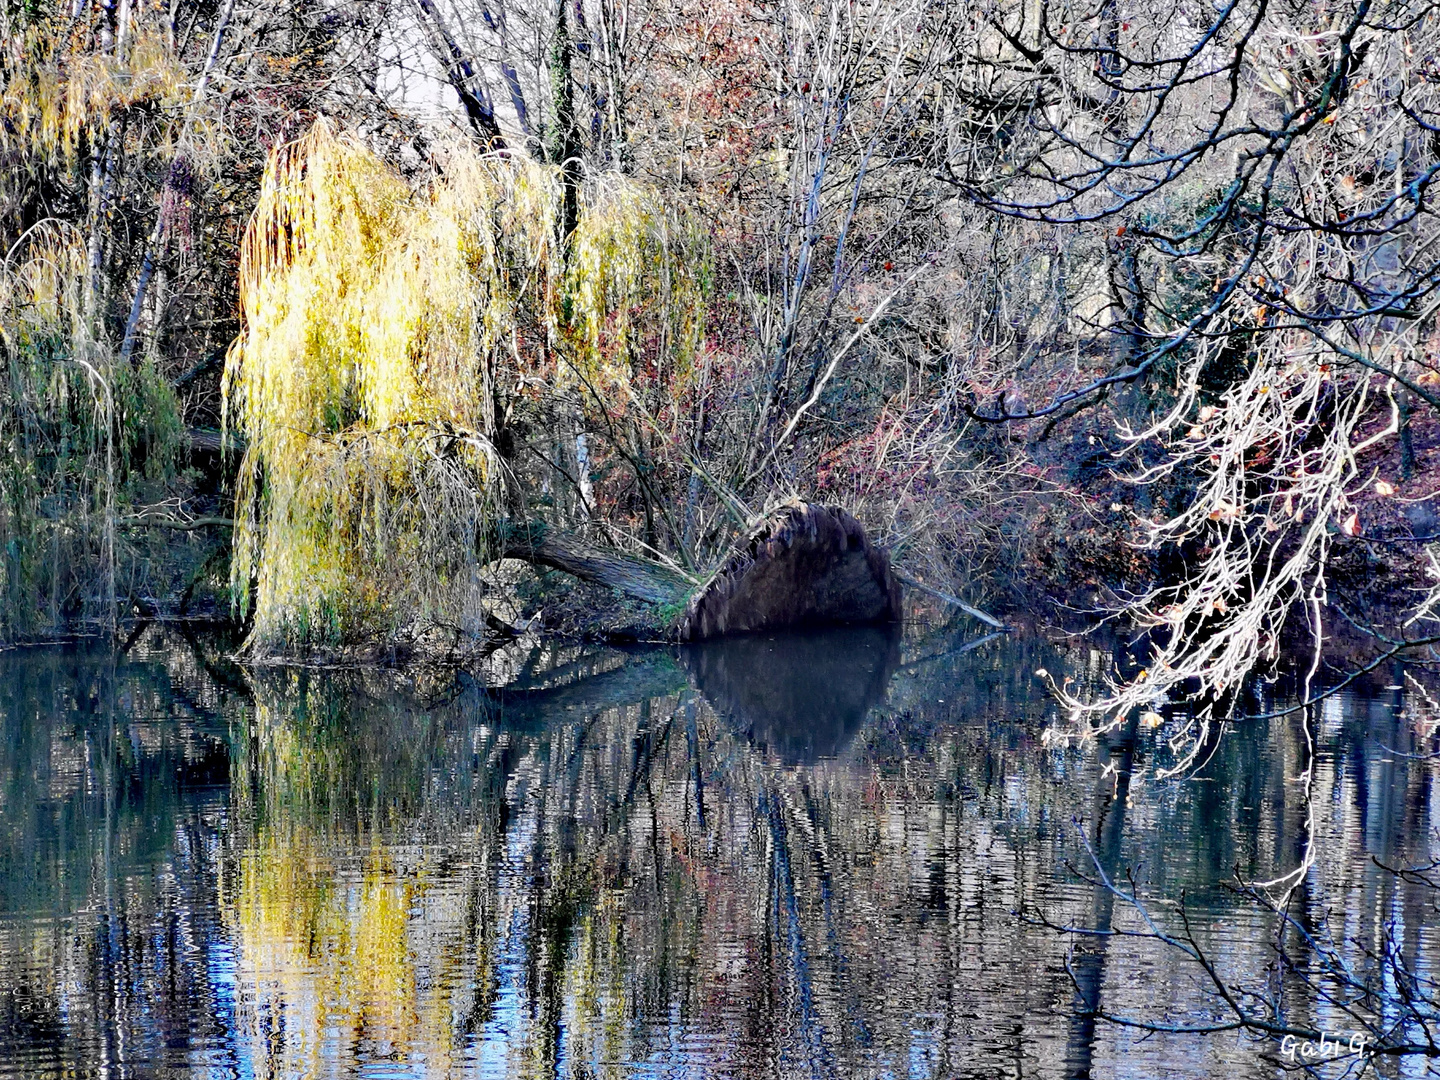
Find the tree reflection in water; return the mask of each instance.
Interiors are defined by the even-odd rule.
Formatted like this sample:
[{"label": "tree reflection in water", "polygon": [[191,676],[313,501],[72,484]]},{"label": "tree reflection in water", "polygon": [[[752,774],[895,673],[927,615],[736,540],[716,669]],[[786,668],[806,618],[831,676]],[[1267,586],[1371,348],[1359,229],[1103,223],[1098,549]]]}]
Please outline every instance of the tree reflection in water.
[{"label": "tree reflection in water", "polygon": [[[1133,928],[1133,912],[1064,868],[1087,858],[1071,820],[1078,818],[1107,874],[1131,867],[1151,897],[1185,897],[1199,938],[1235,977],[1265,977],[1275,928],[1267,914],[1218,886],[1237,869],[1252,880],[1289,868],[1307,815],[1293,776],[1304,734],[1290,721],[1260,722],[1223,740],[1203,778],[1181,784],[1147,782],[1165,731],[1134,730],[1100,755],[1040,746],[1048,707],[1032,679],[1037,666],[1093,678],[1110,661],[1102,652],[1061,655],[1035,640],[894,639],[874,631],[853,631],[630,654],[559,649],[505,658],[524,683],[494,692],[471,680],[419,673],[225,668],[212,644],[148,636],[123,658],[56,649],[2,655],[0,767],[0,1073],[43,1076],[206,1069],[217,1075],[330,1076],[372,1069],[406,1076],[892,1076],[1113,1075],[1123,1062],[1138,1073],[1270,1075],[1269,1046],[1238,1035],[1142,1037],[1096,1019],[1099,1012],[1185,1020],[1211,1016],[1214,1001],[1174,952],[1129,936],[1070,943],[1025,913],[1088,929]],[[1432,891],[1381,872],[1368,857],[1410,864],[1430,858],[1432,766],[1415,731],[1415,703],[1400,691],[1340,700],[1321,717],[1314,794],[1323,857],[1294,910],[1317,923],[1328,905],[1349,934],[1376,943],[1375,912],[1392,921],[1409,964],[1429,972],[1436,947]],[[1287,1008],[1324,1012],[1296,986]]]}]

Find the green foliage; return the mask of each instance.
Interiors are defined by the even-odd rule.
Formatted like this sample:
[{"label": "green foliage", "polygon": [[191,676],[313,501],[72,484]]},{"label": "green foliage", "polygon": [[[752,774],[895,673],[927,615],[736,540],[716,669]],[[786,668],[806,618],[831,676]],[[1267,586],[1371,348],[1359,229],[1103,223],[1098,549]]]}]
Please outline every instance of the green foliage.
[{"label": "green foliage", "polygon": [[144,500],[154,482],[171,476],[182,429],[173,392],[150,365],[118,366],[91,333],[85,314],[86,249],[79,233],[51,221],[33,227],[11,250],[0,269],[0,447],[0,641],[53,632],[70,620],[109,622],[115,618],[116,523],[121,507]]},{"label": "green foliage", "polygon": [[[194,82],[175,50],[173,24],[127,6],[117,33],[100,7],[25,2],[0,4],[0,265],[0,642],[115,623],[122,598],[145,582],[163,538],[133,526],[149,511],[178,506],[185,486],[177,471],[184,430],[178,401],[153,354],[131,364],[116,358],[117,310],[138,260],[133,243],[150,229],[132,216],[137,191],[147,212],[155,204],[143,181],[155,159],[168,165],[174,154],[175,126],[165,121],[193,100]],[[201,118],[187,128],[191,155],[213,137],[214,129]]]}]

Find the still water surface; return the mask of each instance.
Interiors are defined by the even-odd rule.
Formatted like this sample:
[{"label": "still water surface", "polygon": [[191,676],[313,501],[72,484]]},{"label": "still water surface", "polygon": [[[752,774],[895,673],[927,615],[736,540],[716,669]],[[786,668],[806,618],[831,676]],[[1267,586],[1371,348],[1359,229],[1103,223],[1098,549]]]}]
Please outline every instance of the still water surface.
[{"label": "still water surface", "polygon": [[[1236,979],[1263,977],[1274,929],[1267,915],[1223,886],[1237,875],[1262,880],[1293,868],[1312,812],[1319,858],[1296,902],[1360,943],[1396,930],[1417,970],[1431,970],[1439,943],[1432,893],[1408,889],[1372,861],[1411,865],[1435,859],[1434,723],[1417,685],[1396,668],[1326,704],[1316,722],[1316,777],[1310,804],[1293,778],[1306,753],[1298,718],[1248,722],[1229,732],[1199,778],[1157,782],[1175,716],[1128,748],[1046,749],[1039,737],[1053,713],[1034,670],[1094,678],[1111,656],[1017,636],[974,644],[949,631],[896,639],[871,630],[729,641],[698,649],[627,653],[520,645],[495,662],[504,691],[448,674],[236,668],[217,643],[155,629],[122,654],[83,648],[9,650],[0,664],[0,1077],[740,1077],[1275,1076],[1274,1046],[1235,1034],[1154,1036],[1093,1020],[1093,1008],[1182,1024],[1218,1015],[1202,978],[1182,956],[1139,938],[1079,939],[1046,926],[1134,925],[1121,904],[1073,872],[1100,859],[1112,874],[1131,868],[1162,920],[1175,919],[1180,895],[1200,941]],[[1277,685],[1249,704],[1273,707],[1285,694]]]}]

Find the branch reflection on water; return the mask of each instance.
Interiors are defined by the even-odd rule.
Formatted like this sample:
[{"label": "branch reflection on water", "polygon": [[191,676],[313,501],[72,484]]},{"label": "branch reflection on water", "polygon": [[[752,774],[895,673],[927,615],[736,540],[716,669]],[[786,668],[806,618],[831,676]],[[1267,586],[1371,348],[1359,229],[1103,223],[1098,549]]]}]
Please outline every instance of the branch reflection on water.
[{"label": "branch reflection on water", "polygon": [[[1245,1035],[1144,1037],[1098,1019],[1104,1012],[1190,1022],[1213,1014],[1214,1002],[1184,957],[1143,938],[1090,936],[1075,946],[1026,913],[1090,930],[1135,930],[1134,911],[1064,867],[1090,865],[1071,821],[1082,820],[1096,864],[1114,881],[1131,867],[1149,897],[1185,899],[1199,939],[1229,974],[1265,985],[1276,925],[1270,914],[1219,886],[1236,872],[1253,881],[1290,869],[1307,813],[1292,777],[1305,740],[1297,722],[1262,722],[1222,740],[1203,776],[1187,783],[1148,783],[1141,764],[1164,756],[1163,731],[1134,728],[1099,755],[1041,747],[1049,707],[1032,678],[1037,666],[1093,678],[1109,661],[1103,652],[1060,654],[1032,639],[902,641],[870,630],[627,654],[573,650],[511,660],[526,680],[501,691],[426,673],[261,669],[246,676],[251,702],[217,678],[215,648],[153,636],[120,661],[81,651],[6,653],[0,695],[7,735],[0,759],[0,1074],[49,1075],[207,1066],[224,1075],[340,1075],[368,1065],[410,1075],[623,1076],[652,1072],[750,1076],[1112,1075],[1122,1057],[1138,1070],[1269,1075]],[[1329,905],[1349,936],[1365,938],[1380,911],[1412,968],[1428,973],[1435,950],[1432,891],[1380,871],[1368,856],[1410,865],[1430,857],[1432,764],[1399,691],[1327,704],[1319,727],[1314,789],[1321,859],[1293,911],[1317,925]],[[1284,1006],[1295,1016],[1327,1007],[1291,974]]]}]

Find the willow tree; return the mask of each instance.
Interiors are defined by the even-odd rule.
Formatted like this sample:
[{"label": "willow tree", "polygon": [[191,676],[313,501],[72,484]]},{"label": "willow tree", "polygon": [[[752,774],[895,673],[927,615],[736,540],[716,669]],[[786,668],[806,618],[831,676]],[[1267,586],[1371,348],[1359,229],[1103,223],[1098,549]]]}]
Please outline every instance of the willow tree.
[{"label": "willow tree", "polygon": [[0,6],[0,641],[22,639],[80,623],[114,624],[118,605],[138,576],[137,544],[123,535],[130,509],[152,498],[153,481],[169,470],[180,427],[174,398],[151,363],[117,364],[105,315],[108,286],[106,254],[115,233],[125,141],[154,149],[123,120],[178,108],[190,96],[185,72],[155,20],[133,19],[117,34],[95,34],[94,13],[78,7],[61,17],[42,4]]},{"label": "willow tree", "polygon": [[241,609],[254,614],[253,646],[263,648],[380,640],[406,627],[465,624],[478,570],[509,531],[533,529],[525,467],[518,459],[515,417],[581,382],[606,409],[624,410],[631,372],[640,364],[665,363],[681,387],[699,342],[704,254],[700,236],[647,189],[614,173],[588,179],[573,233],[561,231],[562,171],[509,151],[483,154],[463,145],[450,146],[437,176],[416,190],[358,140],[322,122],[301,139],[273,150],[242,249],[240,289],[244,326],[227,359],[224,414],[245,447],[238,480],[233,580]]},{"label": "willow tree", "polygon": [[[84,316],[85,249],[82,237],[52,224],[34,230],[12,249],[0,270],[0,354],[5,366],[0,392],[0,550],[3,554],[3,602],[0,606],[0,639],[26,635],[45,622],[56,623],[66,570],[76,561],[74,547],[96,533],[106,594],[113,594],[113,499],[114,449],[111,439],[113,405],[108,366],[93,347]],[[56,528],[63,519],[70,529]]]}]

